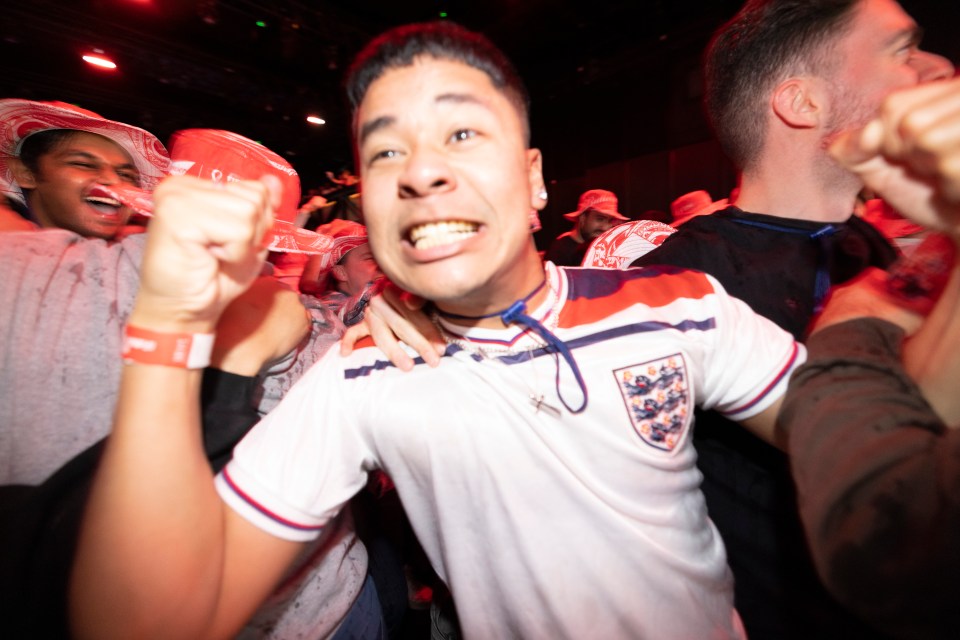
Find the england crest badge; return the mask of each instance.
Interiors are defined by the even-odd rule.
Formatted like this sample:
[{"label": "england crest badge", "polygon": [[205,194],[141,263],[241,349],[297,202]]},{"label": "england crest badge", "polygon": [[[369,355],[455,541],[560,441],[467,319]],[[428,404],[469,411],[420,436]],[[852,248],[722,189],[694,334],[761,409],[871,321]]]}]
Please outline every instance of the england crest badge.
[{"label": "england crest badge", "polygon": [[667,357],[619,369],[613,372],[635,431],[646,444],[664,451],[673,451],[680,441],[690,417],[689,383],[684,360],[680,353]]}]

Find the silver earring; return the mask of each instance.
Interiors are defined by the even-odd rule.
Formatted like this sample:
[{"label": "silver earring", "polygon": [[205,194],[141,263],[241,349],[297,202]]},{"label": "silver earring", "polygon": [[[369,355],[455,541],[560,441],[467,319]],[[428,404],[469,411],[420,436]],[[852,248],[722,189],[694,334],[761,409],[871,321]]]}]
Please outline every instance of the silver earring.
[{"label": "silver earring", "polygon": [[548,194],[545,188],[541,188],[541,189],[538,194],[539,199],[545,201],[548,199]]}]

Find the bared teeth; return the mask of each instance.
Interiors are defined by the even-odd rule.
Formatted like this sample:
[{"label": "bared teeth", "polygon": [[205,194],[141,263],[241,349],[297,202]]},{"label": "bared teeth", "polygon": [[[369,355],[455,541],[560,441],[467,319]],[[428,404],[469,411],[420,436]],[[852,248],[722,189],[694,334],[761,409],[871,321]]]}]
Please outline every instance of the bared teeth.
[{"label": "bared teeth", "polygon": [[416,249],[426,249],[463,240],[477,233],[479,226],[475,223],[460,221],[444,221],[421,224],[410,230],[410,240]]},{"label": "bared teeth", "polygon": [[122,205],[118,200],[112,198],[93,196],[86,197],[85,201],[92,204],[103,205],[118,208]]}]

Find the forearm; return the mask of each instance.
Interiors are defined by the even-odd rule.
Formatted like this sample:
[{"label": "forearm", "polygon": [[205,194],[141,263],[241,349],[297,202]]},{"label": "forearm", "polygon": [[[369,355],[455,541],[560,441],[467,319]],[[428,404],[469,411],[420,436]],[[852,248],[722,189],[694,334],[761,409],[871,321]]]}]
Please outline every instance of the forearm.
[{"label": "forearm", "polygon": [[960,396],[957,392],[957,382],[960,378],[960,293],[960,265],[954,264],[948,283],[930,314],[918,331],[905,343],[903,358],[905,368],[921,389],[926,399],[945,423],[951,426],[960,425]]},{"label": "forearm", "polygon": [[125,366],[114,429],[97,476],[80,539],[71,589],[71,612],[75,631],[82,637],[180,637],[204,635],[216,604],[222,567],[223,525],[222,504],[214,490],[210,468],[202,449],[198,401],[202,371],[151,365]]},{"label": "forearm", "polygon": [[[199,404],[202,370],[177,367],[183,344],[164,352],[162,336],[142,334],[138,342],[128,341],[129,358],[138,363],[124,365],[114,425],[93,489],[79,544],[71,587],[71,620],[77,636],[99,638],[217,638],[233,636],[275,584],[301,546],[266,534],[225,507],[216,492],[202,442]],[[266,175],[262,180],[217,185],[186,176],[167,179],[154,191],[155,213],[141,265],[139,294],[127,324],[146,332],[212,334],[224,309],[256,279],[266,253],[263,240],[281,196],[276,178]],[[186,367],[203,367],[202,358],[187,359]]]},{"label": "forearm", "polygon": [[898,634],[933,637],[934,630],[922,625],[958,619],[951,586],[960,564],[960,554],[955,539],[960,513],[960,465],[956,456],[960,444],[955,431],[946,429],[899,364],[899,347],[903,332],[879,320],[857,320],[830,327],[810,338],[808,362],[793,376],[779,424],[789,439],[791,462],[800,500],[801,515],[818,572],[836,597],[868,620]]}]

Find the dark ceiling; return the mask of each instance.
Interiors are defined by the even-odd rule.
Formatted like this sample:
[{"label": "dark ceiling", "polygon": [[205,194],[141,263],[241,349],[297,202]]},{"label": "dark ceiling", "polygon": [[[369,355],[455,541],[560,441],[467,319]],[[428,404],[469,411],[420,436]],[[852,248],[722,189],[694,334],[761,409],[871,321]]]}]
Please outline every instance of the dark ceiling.
[{"label": "dark ceiling", "polygon": [[[698,102],[698,57],[711,30],[736,11],[742,0],[603,0],[591,3],[571,0],[353,0],[21,0],[7,3],[0,21],[0,96],[66,101],[148,129],[164,140],[177,128],[204,127],[231,129],[257,140],[287,157],[302,174],[305,187],[317,183],[325,170],[351,164],[347,115],[340,87],[343,70],[360,46],[383,29],[402,23],[447,17],[486,34],[514,59],[533,96],[534,143],[574,153],[576,160],[558,163],[556,170],[574,172],[593,162],[601,162],[702,139],[710,134],[695,109],[680,110],[688,125],[666,129],[660,121],[674,111],[670,96],[678,91]],[[938,39],[932,48],[957,60],[960,25],[956,0],[904,2]],[[80,54],[98,47],[119,63],[117,72],[98,71],[79,60]],[[317,114],[328,122],[320,128],[304,121],[308,114]]]}]

